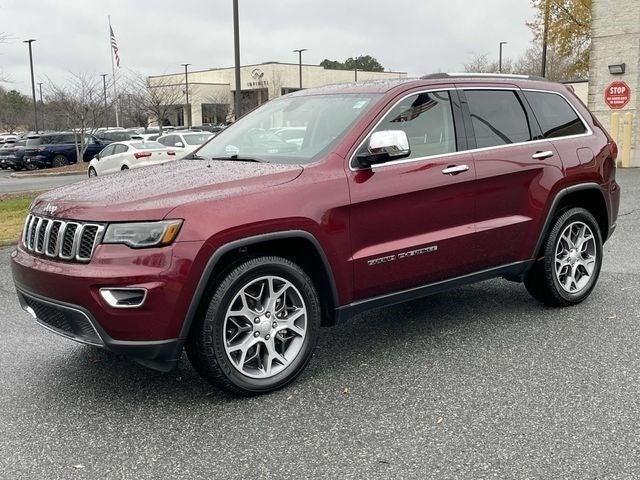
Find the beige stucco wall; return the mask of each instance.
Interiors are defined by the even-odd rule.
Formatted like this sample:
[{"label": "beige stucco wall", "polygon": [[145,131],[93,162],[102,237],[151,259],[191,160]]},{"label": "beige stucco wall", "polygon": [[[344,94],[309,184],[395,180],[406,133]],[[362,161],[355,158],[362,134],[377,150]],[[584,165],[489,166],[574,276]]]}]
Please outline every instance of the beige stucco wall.
[{"label": "beige stucco wall", "polygon": [[[618,80],[625,81],[631,88],[631,102],[622,110],[617,110],[622,116],[627,112],[634,112],[632,166],[640,166],[640,94],[640,0],[593,0],[593,8],[591,62],[589,80],[588,107],[609,130],[612,110],[606,105],[604,98],[605,89],[612,82]],[[610,75],[608,65],[626,63],[626,73],[622,75]]]},{"label": "beige stucco wall", "polygon": [[[221,100],[226,99],[228,103],[232,103],[232,91],[235,91],[235,73],[233,68],[223,68],[189,72],[190,94],[190,101],[192,113],[192,124],[196,126],[202,124],[202,113],[201,104],[206,103],[225,103]],[[241,67],[241,82],[242,90],[268,89],[269,98],[280,96],[281,88],[290,88],[297,89],[299,85],[299,66],[295,64],[273,63],[267,63],[256,65],[249,65]],[[317,65],[303,65],[303,88],[311,88],[331,84],[353,82],[356,74],[352,71],[325,69]],[[407,77],[405,72],[369,72],[357,71],[358,81],[369,80],[399,78]],[[185,79],[184,73],[150,77],[151,84],[159,82],[165,84],[184,85]]]}]

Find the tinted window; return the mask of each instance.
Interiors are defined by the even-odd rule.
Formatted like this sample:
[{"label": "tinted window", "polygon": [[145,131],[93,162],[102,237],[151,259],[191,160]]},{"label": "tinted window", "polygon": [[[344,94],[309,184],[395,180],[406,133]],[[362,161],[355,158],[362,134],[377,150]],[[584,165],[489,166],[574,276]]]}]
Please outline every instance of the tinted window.
[{"label": "tinted window", "polygon": [[29,147],[36,147],[42,144],[42,138],[38,137],[34,138],[29,138],[28,137],[26,146]]},{"label": "tinted window", "polygon": [[114,150],[114,154],[116,154],[125,153],[128,149],[129,148],[125,145],[121,144],[116,144]]},{"label": "tinted window", "polygon": [[530,141],[531,137],[528,120],[524,108],[515,92],[507,90],[502,91],[482,90],[465,90],[470,111],[477,147],[481,148]]},{"label": "tinted window", "polygon": [[[415,94],[405,98],[390,111],[374,131],[401,130],[407,134],[411,151],[409,158],[417,158],[448,153],[456,151],[455,130],[449,93],[444,91]],[[364,153],[367,147],[366,143],[359,153]]]},{"label": "tinted window", "polygon": [[580,134],[585,133],[587,129],[574,110],[562,96],[550,93],[535,92],[525,92],[525,96],[532,108],[540,124],[545,138],[553,138]]},{"label": "tinted window", "polygon": [[159,138],[157,141],[162,144],[166,146],[174,146],[174,143],[177,141],[177,137],[174,135],[169,135]]}]

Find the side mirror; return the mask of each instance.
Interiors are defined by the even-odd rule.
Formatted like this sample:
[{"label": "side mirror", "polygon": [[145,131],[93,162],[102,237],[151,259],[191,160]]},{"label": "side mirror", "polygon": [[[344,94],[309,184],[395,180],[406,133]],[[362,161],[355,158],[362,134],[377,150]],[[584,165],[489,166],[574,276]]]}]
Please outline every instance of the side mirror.
[{"label": "side mirror", "polygon": [[181,142],[179,141],[174,144],[175,147],[183,148],[184,146],[183,142]]},{"label": "side mirror", "polygon": [[393,160],[409,156],[411,152],[407,135],[403,130],[387,130],[385,131],[379,131],[375,132],[370,136],[368,146],[368,152],[358,155],[357,160],[362,167],[368,168],[372,165],[383,163]]},{"label": "side mirror", "polygon": [[99,154],[95,154],[93,158],[96,160],[100,160],[100,158]]}]

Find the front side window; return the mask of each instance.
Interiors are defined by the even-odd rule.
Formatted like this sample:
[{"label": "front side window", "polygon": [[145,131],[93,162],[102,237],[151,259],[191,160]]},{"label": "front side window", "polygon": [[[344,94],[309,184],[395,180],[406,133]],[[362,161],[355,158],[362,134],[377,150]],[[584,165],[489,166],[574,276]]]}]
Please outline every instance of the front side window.
[{"label": "front side window", "polygon": [[[367,112],[381,95],[375,94],[345,94],[308,95],[279,98],[266,103],[221,132],[196,152],[196,158],[250,158],[254,160],[275,163],[302,164],[311,163],[317,159],[341,138],[358,119]],[[275,133],[278,129],[296,127],[300,129],[301,134],[298,141],[290,143]]]},{"label": "front side window", "polygon": [[107,156],[113,155],[114,151],[115,145],[110,145],[106,147],[99,153],[100,158],[109,157]]},{"label": "front side window", "polygon": [[527,114],[515,91],[509,90],[466,90],[465,92],[470,112],[477,148],[483,148],[530,141],[532,139]]},{"label": "front side window", "polygon": [[[409,96],[402,100],[390,110],[374,131],[403,130],[407,135],[411,152],[408,158],[419,158],[456,152],[456,140],[455,129],[449,92],[445,91],[421,93]],[[359,155],[367,152],[367,141],[358,153]]]},{"label": "front side window", "polygon": [[562,96],[551,93],[525,91],[524,94],[541,126],[544,138],[554,138],[582,134],[587,132],[587,129],[574,110]]}]

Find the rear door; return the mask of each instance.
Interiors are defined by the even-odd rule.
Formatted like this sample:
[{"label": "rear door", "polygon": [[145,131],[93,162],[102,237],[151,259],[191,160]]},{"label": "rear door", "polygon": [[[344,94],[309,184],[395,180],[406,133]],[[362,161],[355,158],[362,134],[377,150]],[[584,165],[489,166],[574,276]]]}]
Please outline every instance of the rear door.
[{"label": "rear door", "polygon": [[[392,103],[372,131],[389,130],[404,130],[408,137],[411,150],[410,157],[365,169],[352,162],[347,173],[351,197],[351,217],[352,259],[354,271],[354,292],[356,299],[360,299],[409,288],[468,273],[475,254],[473,242],[475,170],[473,156],[465,151],[466,141],[463,134],[461,110],[455,90],[443,86],[435,90],[427,90],[403,95]],[[369,133],[356,153],[367,149]],[[454,167],[459,173],[448,173]]]},{"label": "rear door", "polygon": [[542,139],[540,129],[534,116],[520,89],[515,87],[501,85],[494,87],[464,87],[459,91],[467,125],[468,141],[472,148],[476,167],[477,185],[476,218],[477,270],[495,267],[529,259],[537,242],[540,224],[550,192],[563,177],[563,165],[555,148],[549,141]]}]

